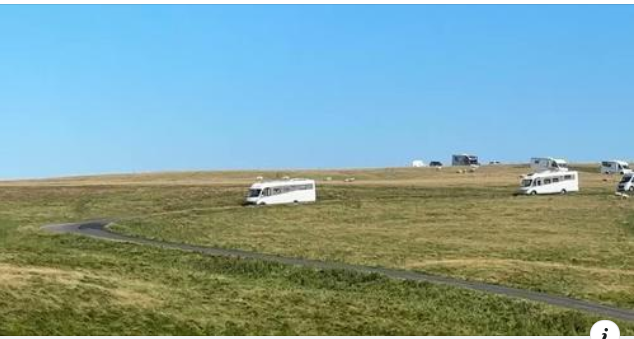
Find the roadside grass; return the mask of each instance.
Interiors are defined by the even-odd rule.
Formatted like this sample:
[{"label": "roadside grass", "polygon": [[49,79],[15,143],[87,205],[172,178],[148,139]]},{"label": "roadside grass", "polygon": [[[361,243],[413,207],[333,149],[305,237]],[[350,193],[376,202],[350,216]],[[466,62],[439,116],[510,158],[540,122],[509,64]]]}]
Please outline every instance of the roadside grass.
[{"label": "roadside grass", "polygon": [[[40,225],[106,217],[124,217],[116,228],[136,234],[172,240],[263,250],[267,252],[407,268],[514,285],[531,281],[531,288],[548,290],[584,288],[590,299],[613,301],[630,293],[630,258],[617,255],[629,250],[631,235],[620,218],[630,212],[630,202],[611,199],[602,178],[589,178],[593,187],[580,195],[535,199],[509,196],[510,183],[522,169],[494,169],[470,176],[426,171],[412,173],[409,169],[397,172],[392,185],[383,171],[351,184],[320,183],[320,202],[313,205],[248,208],[239,207],[245,186],[226,182],[215,184],[166,184],[169,176],[160,178],[160,183],[137,182],[108,184],[109,178],[90,178],[56,184],[10,183],[0,186],[0,335],[215,335],[271,334],[336,335],[586,335],[599,316],[457,288],[387,279],[380,275],[315,270],[258,261],[208,257],[192,253],[97,240],[71,235],[53,235],[40,230]],[[583,279],[605,279],[594,296]],[[624,335],[634,335],[634,324],[616,320]],[[563,218],[565,226],[542,224],[549,216]],[[562,266],[562,272],[552,276],[543,262]],[[601,235],[608,247],[595,240],[582,252],[583,243]],[[569,266],[593,269],[574,276]],[[484,189],[477,186],[478,174],[487,177]],[[453,181],[453,188],[443,188],[444,181]],[[608,265],[607,261],[619,257],[621,262]],[[183,173],[175,182],[189,181]],[[607,297],[603,287],[615,295]],[[597,220],[602,228],[590,226]]]},{"label": "roadside grass", "polygon": [[[13,238],[20,241],[4,248],[0,268],[0,334],[5,335],[171,335],[245,335],[254,334],[289,335],[293,334],[392,335],[584,335],[599,317],[518,300],[465,290],[428,284],[391,280],[376,274],[361,274],[342,271],[319,271],[258,261],[208,257],[196,254],[120,243],[113,243],[68,235],[35,235],[31,238]],[[618,322],[624,334],[634,333],[634,324]],[[12,229],[16,226],[2,221],[0,227]]]}]

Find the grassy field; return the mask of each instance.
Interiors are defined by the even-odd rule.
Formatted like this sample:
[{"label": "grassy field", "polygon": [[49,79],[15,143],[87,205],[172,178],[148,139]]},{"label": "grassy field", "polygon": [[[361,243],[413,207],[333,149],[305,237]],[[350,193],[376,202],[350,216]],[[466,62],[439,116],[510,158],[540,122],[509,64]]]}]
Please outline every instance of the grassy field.
[{"label": "grassy field", "polygon": [[[512,193],[524,168],[486,167],[476,173],[458,174],[453,171],[415,170],[397,170],[373,173],[349,186],[325,182],[320,187],[320,202],[311,205],[256,208],[229,207],[238,204],[244,189],[226,187],[225,202],[216,202],[229,208],[172,213],[123,221],[114,227],[121,232],[172,241],[243,249],[292,256],[416,270],[566,295],[634,308],[634,260],[630,254],[634,252],[634,205],[631,201],[618,199],[613,194],[617,178],[593,173],[594,169],[580,167],[583,192],[566,196],[514,197]],[[201,200],[193,196],[184,199]]]},{"label": "grassy field", "polygon": [[[175,241],[246,249],[286,255],[412,269],[570,295],[633,308],[634,264],[629,257],[634,247],[634,203],[611,197],[615,179],[606,180],[584,168],[582,193],[563,197],[513,197],[511,193],[524,169],[513,167],[485,167],[476,173],[458,174],[451,170],[380,169],[360,171],[181,173],[94,177],[0,183],[0,334],[320,334],[587,335],[592,324],[601,317],[461,289],[389,280],[381,276],[319,271],[253,261],[204,257],[196,254],[101,241],[69,235],[52,235],[39,230],[43,224],[103,217],[125,217],[115,228],[126,233]],[[256,208],[239,207],[247,185],[262,173],[268,178],[288,175],[318,178],[320,201],[311,205]],[[617,321],[624,334],[634,335],[634,325]],[[356,177],[355,183],[342,183],[346,177]]]}]

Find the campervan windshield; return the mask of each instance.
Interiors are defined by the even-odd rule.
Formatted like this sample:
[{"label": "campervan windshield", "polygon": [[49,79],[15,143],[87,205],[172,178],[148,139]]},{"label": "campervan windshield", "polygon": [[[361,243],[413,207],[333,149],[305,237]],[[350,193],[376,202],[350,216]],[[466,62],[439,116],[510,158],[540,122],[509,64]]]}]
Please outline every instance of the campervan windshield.
[{"label": "campervan windshield", "polygon": [[254,198],[259,197],[262,191],[261,189],[250,189],[248,193],[248,197],[250,198]]},{"label": "campervan windshield", "polygon": [[626,175],[625,177],[624,175],[620,183],[626,183],[630,182],[632,178],[634,175]]},{"label": "campervan windshield", "polygon": [[524,179],[521,184],[522,187],[530,187],[532,184],[533,180],[531,179]]}]

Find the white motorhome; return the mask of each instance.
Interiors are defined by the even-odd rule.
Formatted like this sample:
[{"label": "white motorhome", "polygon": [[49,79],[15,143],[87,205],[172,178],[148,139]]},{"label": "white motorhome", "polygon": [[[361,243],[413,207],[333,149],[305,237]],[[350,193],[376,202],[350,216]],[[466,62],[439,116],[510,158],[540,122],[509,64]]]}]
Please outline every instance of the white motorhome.
[{"label": "white motorhome", "polygon": [[630,171],[623,176],[617,187],[617,191],[620,192],[634,192],[634,173]]},{"label": "white motorhome", "polygon": [[418,168],[425,167],[426,167],[426,165],[423,160],[416,160],[412,161],[412,167]]},{"label": "white motorhome", "polygon": [[522,178],[521,185],[518,191],[519,194],[531,195],[544,194],[566,194],[570,192],[575,192],[579,191],[579,183],[578,172],[574,171],[549,171],[545,172],[538,172],[527,175]]},{"label": "white motorhome", "polygon": [[316,202],[316,186],[314,180],[306,179],[290,179],[288,180],[270,181],[253,184],[250,188],[245,201],[246,204],[261,205],[286,204],[312,202]]},{"label": "white motorhome", "polygon": [[618,160],[613,160],[609,161],[602,161],[600,171],[603,174],[617,174],[617,173],[622,175],[632,171],[631,170],[628,163],[624,161]]},{"label": "white motorhome", "polygon": [[563,159],[545,158],[531,158],[530,165],[531,169],[537,172],[542,171],[568,171],[568,165],[567,161]]}]

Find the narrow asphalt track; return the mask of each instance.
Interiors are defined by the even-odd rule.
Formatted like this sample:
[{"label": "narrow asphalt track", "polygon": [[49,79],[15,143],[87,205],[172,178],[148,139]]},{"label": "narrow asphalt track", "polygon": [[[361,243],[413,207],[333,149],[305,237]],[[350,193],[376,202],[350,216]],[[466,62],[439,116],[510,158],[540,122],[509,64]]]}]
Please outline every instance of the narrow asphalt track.
[{"label": "narrow asphalt track", "polygon": [[324,270],[345,270],[366,273],[375,273],[396,279],[426,282],[451,286],[496,294],[516,298],[525,299],[565,308],[599,314],[615,319],[634,321],[634,310],[624,309],[566,297],[519,289],[432,275],[410,271],[323,261],[283,257],[260,253],[237,250],[189,245],[134,237],[116,233],[106,227],[113,222],[109,220],[98,220],[76,223],[42,226],[45,230],[55,233],[68,233],[81,235],[104,240],[125,242],[200,253],[213,256],[235,257],[268,261],[282,264],[307,267]]}]

